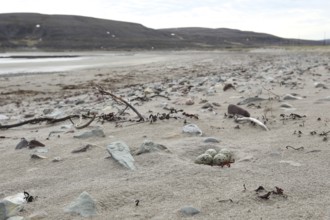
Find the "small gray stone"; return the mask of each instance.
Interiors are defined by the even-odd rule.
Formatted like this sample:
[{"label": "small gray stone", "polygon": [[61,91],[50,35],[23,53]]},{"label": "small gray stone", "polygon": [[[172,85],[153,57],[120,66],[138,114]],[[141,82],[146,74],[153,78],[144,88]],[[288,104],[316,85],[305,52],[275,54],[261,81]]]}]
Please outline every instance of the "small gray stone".
[{"label": "small gray stone", "polygon": [[202,131],[201,130],[197,125],[193,124],[187,124],[189,125],[185,125],[182,130],[184,131],[182,132],[188,134],[193,135],[200,135],[200,136],[202,135]]},{"label": "small gray stone", "polygon": [[5,220],[24,220],[24,217],[20,216],[14,216],[12,217],[11,217]]},{"label": "small gray stone", "polygon": [[290,94],[286,94],[285,96],[284,94],[283,100],[299,100],[303,98],[295,95]]},{"label": "small gray stone", "polygon": [[17,144],[15,148],[16,150],[20,149],[25,148],[29,145],[28,141],[24,138],[21,138],[21,141]]},{"label": "small gray stone", "polygon": [[252,97],[248,98],[237,103],[237,105],[243,105],[255,102],[258,102],[266,100],[266,99],[258,97]]},{"label": "small gray stone", "polygon": [[188,206],[184,207],[180,209],[180,213],[187,216],[192,216],[200,213],[201,212],[197,209],[191,206]]},{"label": "small gray stone", "polygon": [[136,168],[134,164],[134,159],[131,154],[130,152],[130,148],[123,142],[119,141],[111,143],[107,146],[107,150],[112,157],[118,162],[125,167],[132,170],[135,170]]},{"label": "small gray stone", "polygon": [[293,106],[287,103],[284,103],[279,106],[282,108],[293,108]]},{"label": "small gray stone", "polygon": [[145,140],[147,141],[143,141],[145,142],[141,144],[140,148],[136,154],[136,155],[140,155],[140,154],[152,152],[162,150],[168,151],[168,150],[164,145],[158,144],[155,143],[149,140]]},{"label": "small gray stone", "polygon": [[315,88],[320,88],[327,89],[327,86],[323,83],[317,82],[314,84]]},{"label": "small gray stone", "polygon": [[219,139],[218,141],[217,139],[213,137],[209,137],[207,138],[206,138],[202,141],[205,143],[219,143]]},{"label": "small gray stone", "polygon": [[65,212],[68,213],[74,214],[78,214],[84,217],[91,217],[97,215],[96,204],[94,200],[92,198],[88,193],[84,191],[84,192],[80,194],[78,198],[71,203],[70,205],[65,208]]},{"label": "small gray stone", "polygon": [[74,138],[83,139],[93,137],[105,137],[105,135],[102,129],[101,128],[98,128],[88,131],[82,133],[74,136]]},{"label": "small gray stone", "polygon": [[204,109],[213,108],[212,104],[211,104],[207,102],[208,103],[206,103],[200,108]]}]

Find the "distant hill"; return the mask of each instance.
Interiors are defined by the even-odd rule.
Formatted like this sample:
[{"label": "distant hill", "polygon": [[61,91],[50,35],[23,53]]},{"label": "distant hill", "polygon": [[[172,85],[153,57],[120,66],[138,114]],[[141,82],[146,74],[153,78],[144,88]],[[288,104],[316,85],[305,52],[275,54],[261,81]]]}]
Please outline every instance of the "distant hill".
[{"label": "distant hill", "polygon": [[160,49],[211,48],[240,47],[282,45],[302,44],[307,45],[321,45],[321,41],[308,41],[282,38],[267,34],[243,31],[224,28],[215,29],[203,28],[188,28],[154,29],[148,28],[140,24],[110,20],[79,16],[63,15],[49,15],[30,13],[11,13],[7,14],[0,14],[0,49],[10,49],[31,48],[65,50],[94,50],[107,49],[111,50],[144,49]]}]

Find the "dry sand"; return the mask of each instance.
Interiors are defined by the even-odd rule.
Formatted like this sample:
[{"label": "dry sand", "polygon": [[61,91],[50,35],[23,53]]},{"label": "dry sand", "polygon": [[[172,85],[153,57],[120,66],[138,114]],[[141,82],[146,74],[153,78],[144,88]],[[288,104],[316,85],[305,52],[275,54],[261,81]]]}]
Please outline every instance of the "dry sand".
[{"label": "dry sand", "polygon": [[[49,219],[81,219],[82,217],[65,213],[63,209],[85,190],[96,200],[98,215],[91,219],[177,219],[186,218],[179,213],[180,208],[191,205],[201,211],[188,219],[330,219],[330,151],[329,144],[320,133],[330,131],[329,101],[317,101],[330,96],[329,89],[315,87],[315,82],[322,82],[330,89],[330,50],[257,50],[231,52],[218,51],[202,52],[191,51],[171,52],[175,58],[137,65],[99,68],[59,73],[0,77],[0,114],[8,116],[10,120],[0,120],[3,125],[30,119],[25,116],[41,117],[45,109],[59,111],[67,115],[90,111],[99,113],[113,102],[110,98],[103,99],[94,87],[97,83],[128,101],[130,93],[143,94],[144,89],[156,87],[167,91],[171,101],[157,96],[146,102],[138,101],[131,102],[146,119],[151,114],[169,112],[161,107],[166,102],[168,106],[198,115],[199,119],[188,118],[178,113],[181,118],[162,121],[140,123],[130,122],[119,123],[94,121],[89,127],[70,133],[58,133],[47,139],[50,132],[63,130],[60,126],[72,124],[68,121],[55,124],[31,124],[0,131],[0,198],[26,191],[38,197],[36,201],[27,204],[19,216],[27,216],[40,211],[46,211]],[[266,124],[271,131],[266,131],[249,123],[240,123],[238,130],[233,119],[223,117],[229,105],[257,95],[267,100],[240,106],[250,112],[252,117],[262,120],[265,113],[268,120]],[[226,148],[234,152],[236,160],[229,168],[194,164],[195,158],[209,148]],[[131,172],[108,158],[107,145],[118,140],[124,141],[130,147],[137,169]],[[34,149],[15,150],[16,145],[22,137],[30,140],[35,138],[45,144],[49,152],[42,154],[48,159],[38,160],[29,159]],[[164,151],[135,155],[145,138],[164,145],[171,151]],[[87,139],[76,139],[72,136],[97,126],[101,126],[107,137],[94,137]],[[263,185],[269,192],[277,187],[283,188],[285,196],[272,194],[268,200],[261,199],[254,190]],[[188,136],[181,133],[185,121],[199,125],[204,136]],[[99,145],[85,152],[74,155],[71,151],[88,143]],[[291,113],[306,115],[301,119],[281,121],[281,114],[289,115]],[[303,99],[282,101],[284,95],[294,92]],[[201,99],[215,104],[212,111],[202,108]],[[223,91],[224,83],[234,83],[236,90]],[[205,137],[216,137],[220,143],[203,143]],[[135,113],[127,109],[126,119],[137,119]],[[285,110],[279,106],[284,103],[292,105],[293,109]],[[193,106],[183,104],[189,99],[194,100]],[[62,157],[61,162],[52,162],[54,157]],[[135,206],[136,199],[140,201],[139,206]],[[316,131],[317,135],[310,135],[311,131]],[[304,149],[295,150],[286,146]],[[279,96],[281,101],[275,100]]]}]

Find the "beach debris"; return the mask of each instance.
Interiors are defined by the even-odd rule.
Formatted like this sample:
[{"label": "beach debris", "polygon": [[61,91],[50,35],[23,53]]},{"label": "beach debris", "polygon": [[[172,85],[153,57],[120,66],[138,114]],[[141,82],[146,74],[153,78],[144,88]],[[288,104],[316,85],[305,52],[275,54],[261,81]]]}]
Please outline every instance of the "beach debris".
[{"label": "beach debris", "polygon": [[64,210],[66,213],[77,214],[83,217],[92,217],[97,215],[96,203],[95,202],[91,196],[85,191],[79,195],[79,197],[74,200],[71,204],[67,206]]},{"label": "beach debris", "polygon": [[208,137],[204,139],[203,142],[206,143],[217,143],[221,142],[217,139],[213,137]]},{"label": "beach debris", "polygon": [[184,112],[182,112],[182,115],[187,116],[185,117],[193,118],[198,120],[199,118],[197,114],[192,114]]},{"label": "beach debris", "polygon": [[71,150],[71,153],[78,153],[85,152],[93,146],[89,144],[88,144],[86,145],[85,145],[76,149],[75,148],[72,152]]},{"label": "beach debris", "polygon": [[24,198],[24,193],[19,193],[14,195],[3,198],[5,199],[0,200],[0,220],[4,220],[16,215],[24,208],[24,204],[26,204],[26,200]]},{"label": "beach debris", "polygon": [[36,195],[35,197],[29,194],[28,192],[24,191],[23,194],[24,194],[24,198],[28,204],[29,203],[35,201],[35,200],[37,197]]},{"label": "beach debris", "polygon": [[89,131],[86,131],[77,135],[73,136],[74,138],[83,139],[93,137],[104,137],[106,136],[103,131],[100,127],[93,129]]},{"label": "beach debris", "polygon": [[200,213],[201,212],[197,209],[191,206],[184,206],[186,207],[182,207],[179,212],[184,215],[187,216],[192,216]]},{"label": "beach debris", "polygon": [[140,200],[136,199],[138,200],[135,200],[135,206],[139,206],[139,204]]},{"label": "beach debris", "polygon": [[266,194],[258,196],[258,198],[259,198],[263,199],[268,200],[271,194],[271,192],[267,192]]},{"label": "beach debris", "polygon": [[38,147],[45,147],[45,145],[37,140],[31,140],[30,142],[29,140],[28,147],[30,149],[32,149]]},{"label": "beach debris", "polygon": [[58,118],[46,117],[36,118],[13,124],[3,125],[0,124],[0,129],[8,129],[10,128],[22,126],[28,124],[35,124],[40,123],[45,121],[50,124],[52,124],[68,120],[74,118],[78,118],[81,116],[79,115],[70,115],[62,118]]},{"label": "beach debris", "polygon": [[278,196],[283,196],[281,197],[287,198],[287,195],[284,194],[284,190],[282,188],[275,186],[275,190],[267,191],[263,186],[259,186],[256,190],[254,190],[257,194],[257,198],[259,198],[263,200],[269,200],[272,194],[273,195]]},{"label": "beach debris", "polygon": [[269,131],[269,130],[265,124],[258,120],[254,118],[250,117],[242,117],[234,119],[237,121],[249,121],[258,125],[263,128],[265,129],[263,130]]},{"label": "beach debris", "polygon": [[238,106],[231,104],[229,104],[228,107],[227,111],[229,115],[237,115],[246,117],[250,117],[250,113],[244,109]]},{"label": "beach debris", "polygon": [[125,109],[129,108],[135,112],[139,118],[138,122],[139,121],[145,121],[144,117],[129,103],[120,97],[117,96],[112,93],[105,90],[100,86],[97,86],[97,88],[100,94],[103,95],[107,95],[111,97],[114,101],[119,103],[127,105]]},{"label": "beach debris", "polygon": [[255,102],[265,101],[266,99],[258,97],[248,97],[250,98],[246,98],[246,99],[241,101],[236,104],[238,105],[243,105]]},{"label": "beach debris", "polygon": [[[92,118],[86,123],[82,125],[75,125],[71,118],[69,118],[69,119],[76,129],[82,129],[87,127],[95,120],[96,116],[96,114],[94,114]],[[82,119],[82,116],[81,117]]]},{"label": "beach debris", "polygon": [[202,131],[197,125],[193,124],[189,124],[185,125],[182,129],[183,133],[191,135],[197,135],[202,136],[203,132],[202,134]]},{"label": "beach debris", "polygon": [[31,159],[46,159],[48,158],[39,154],[31,154],[30,158],[31,156]]},{"label": "beach debris", "polygon": [[107,147],[107,150],[110,155],[120,164],[125,167],[131,170],[135,170],[136,168],[134,164],[134,159],[131,154],[129,146],[125,144],[125,143],[121,141],[117,141],[117,142],[110,143]]},{"label": "beach debris", "polygon": [[145,140],[140,146],[140,147],[137,153],[135,154],[138,155],[145,153],[148,153],[156,151],[164,151],[169,152],[168,148],[166,146],[159,144],[157,144],[149,140]]},{"label": "beach debris", "polygon": [[289,149],[290,148],[294,150],[304,150],[304,147],[300,147],[296,148],[288,145],[287,147],[286,145],[286,149]]},{"label": "beach debris", "polygon": [[29,143],[24,137],[20,139],[22,140],[17,144],[15,148],[16,150],[21,149],[28,147]]}]

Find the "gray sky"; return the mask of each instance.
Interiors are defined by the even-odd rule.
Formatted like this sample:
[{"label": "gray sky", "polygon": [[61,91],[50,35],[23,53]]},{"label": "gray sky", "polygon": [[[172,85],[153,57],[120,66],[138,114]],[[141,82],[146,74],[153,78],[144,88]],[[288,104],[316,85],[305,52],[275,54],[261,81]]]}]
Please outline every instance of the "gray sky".
[{"label": "gray sky", "polygon": [[107,19],[139,23],[150,28],[195,27],[221,28],[222,27],[273,34],[281,37],[320,40],[325,38],[330,38],[330,0],[189,0],[78,0],[7,0],[1,2],[0,13],[23,12],[31,12],[47,14],[67,14],[87,16]]}]

